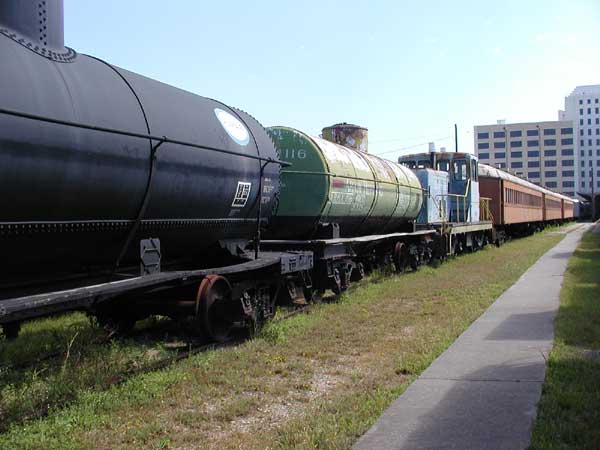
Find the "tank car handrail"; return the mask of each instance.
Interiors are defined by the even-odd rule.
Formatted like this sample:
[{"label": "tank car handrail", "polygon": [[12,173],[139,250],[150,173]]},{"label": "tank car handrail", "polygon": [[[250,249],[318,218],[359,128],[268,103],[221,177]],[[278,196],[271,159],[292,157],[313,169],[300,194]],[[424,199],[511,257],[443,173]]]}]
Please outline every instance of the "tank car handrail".
[{"label": "tank car handrail", "polygon": [[49,123],[107,133],[156,141],[212,151],[220,153],[243,157],[256,160],[277,164],[284,168],[293,165],[285,161],[232,151],[173,139],[166,136],[157,136],[149,134],[145,134],[97,126],[81,123],[31,114],[3,108],[0,108],[0,114],[1,114]]},{"label": "tank car handrail", "polygon": [[286,170],[285,173],[288,174],[313,175],[326,176],[332,176],[332,177],[349,179],[361,181],[367,181],[376,182],[380,184],[386,184],[405,187],[417,190],[426,191],[428,190],[421,187],[412,186],[402,183],[389,181],[370,179],[371,178],[358,177],[346,175],[337,175],[336,173],[328,172],[299,171],[291,170]]}]

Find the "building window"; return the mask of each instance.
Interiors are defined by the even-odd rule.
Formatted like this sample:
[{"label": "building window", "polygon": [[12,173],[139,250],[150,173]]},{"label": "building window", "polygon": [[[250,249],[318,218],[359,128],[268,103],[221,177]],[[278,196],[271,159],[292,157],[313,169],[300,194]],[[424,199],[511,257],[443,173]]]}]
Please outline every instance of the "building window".
[{"label": "building window", "polygon": [[585,160],[581,160],[581,167],[585,167]]},{"label": "building window", "polygon": [[537,129],[533,130],[527,130],[527,136],[538,136],[539,134]]},{"label": "building window", "polygon": [[574,185],[574,181],[563,181],[562,183],[562,187],[565,188],[571,188],[575,187]]},{"label": "building window", "polygon": [[583,125],[583,119],[580,119],[579,122],[580,125]]},{"label": "building window", "polygon": [[546,183],[546,187],[551,188],[555,188],[557,187],[557,183],[554,181],[550,181]]},{"label": "building window", "polygon": [[587,108],[587,113],[588,115],[591,114],[591,108]]},{"label": "building window", "polygon": [[505,148],[505,142],[494,142],[494,148]]},{"label": "building window", "polygon": [[587,100],[587,104],[590,104],[591,103],[591,99],[588,98]]},{"label": "building window", "polygon": [[522,162],[511,162],[511,168],[521,168],[523,167]]},{"label": "building window", "polygon": [[528,161],[528,167],[531,168],[536,168],[540,167],[540,165],[539,161]]},{"label": "building window", "polygon": [[514,131],[510,131],[510,137],[521,137],[522,135],[522,131],[520,130],[512,130]]},{"label": "building window", "polygon": [[549,157],[556,156],[556,150],[552,149],[550,150],[544,150],[544,155],[545,157]]},{"label": "building window", "polygon": [[544,173],[545,177],[552,178],[557,176],[557,172],[555,171],[545,171]]},{"label": "building window", "polygon": [[561,128],[561,134],[573,134],[573,128]]},{"label": "building window", "polygon": [[531,141],[527,141],[527,147],[535,147],[539,146],[539,141],[537,140],[529,140]]},{"label": "building window", "polygon": [[506,168],[506,163],[496,163],[496,167],[501,169]]},{"label": "building window", "polygon": [[588,136],[592,134],[592,129],[590,128],[586,131],[588,131]]},{"label": "building window", "polygon": [[572,160],[563,160],[562,162],[562,166],[565,167],[570,167],[574,166],[574,161]]},{"label": "building window", "polygon": [[515,151],[510,153],[511,158],[522,158],[522,152],[520,151]]},{"label": "building window", "polygon": [[489,159],[489,153],[480,153],[479,155],[479,159]]},{"label": "building window", "polygon": [[511,147],[516,148],[522,147],[522,141],[511,141],[510,143]]},{"label": "building window", "polygon": [[497,131],[493,132],[493,137],[496,138],[504,138],[505,136],[505,132],[503,131]]},{"label": "building window", "polygon": [[540,172],[528,172],[528,177],[531,178],[539,178],[540,176]]},{"label": "building window", "polygon": [[593,156],[593,151],[590,149],[588,152],[588,156],[591,157]]},{"label": "building window", "polygon": [[600,119],[598,118],[595,119],[595,123],[596,125],[600,124]]},{"label": "building window", "polygon": [[587,124],[590,125],[591,125],[591,118],[588,118],[587,120]]},{"label": "building window", "polygon": [[477,138],[480,139],[488,139],[489,137],[489,133],[487,132],[481,132],[477,134]]},{"label": "building window", "polygon": [[572,170],[563,170],[562,172],[562,176],[565,177],[573,177],[574,175],[574,171]]},{"label": "building window", "polygon": [[581,98],[579,101],[580,106],[581,105],[583,104],[583,100]]},{"label": "building window", "polygon": [[598,114],[599,112],[599,108],[597,107],[595,107],[595,113]]},{"label": "building window", "polygon": [[550,129],[544,129],[543,132],[544,136],[551,136],[556,135],[556,130],[552,128]]},{"label": "building window", "polygon": [[588,145],[591,146],[592,144],[592,139],[588,139]]},{"label": "building window", "polygon": [[573,149],[562,149],[561,151],[561,155],[564,156],[573,156],[574,154]]},{"label": "building window", "polygon": [[580,115],[583,115],[583,108],[580,108],[579,111]]},{"label": "building window", "polygon": [[585,183],[583,180],[581,183],[581,187],[584,188],[585,188]]},{"label": "building window", "polygon": [[561,141],[561,145],[573,145],[573,139],[571,138],[562,138]]},{"label": "building window", "polygon": [[544,163],[545,167],[556,167],[557,165],[557,161],[555,160],[546,160]]},{"label": "building window", "polygon": [[485,142],[487,143],[478,143],[478,149],[489,149],[489,143]]},{"label": "building window", "polygon": [[595,134],[598,135],[600,135],[600,128],[596,128]]},{"label": "building window", "polygon": [[544,139],[544,145],[551,146],[555,146],[556,144],[556,139]]},{"label": "building window", "polygon": [[538,156],[540,155],[539,151],[535,150],[533,151],[528,151],[527,154],[528,158],[540,157]]},{"label": "building window", "polygon": [[496,153],[494,154],[494,158],[499,159],[504,159],[506,156],[504,152],[500,153]]},{"label": "building window", "polygon": [[595,100],[596,105],[597,104],[599,103],[599,99],[597,97]]},{"label": "building window", "polygon": [[585,178],[585,171],[581,171],[581,178]]},{"label": "building window", "polygon": [[581,157],[585,156],[585,151],[583,150],[580,151],[580,156],[583,156]]}]

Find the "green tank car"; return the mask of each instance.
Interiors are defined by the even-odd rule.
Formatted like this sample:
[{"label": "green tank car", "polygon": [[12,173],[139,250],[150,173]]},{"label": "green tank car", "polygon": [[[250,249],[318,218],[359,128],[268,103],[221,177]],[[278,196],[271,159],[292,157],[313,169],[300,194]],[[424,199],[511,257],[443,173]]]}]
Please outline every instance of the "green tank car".
[{"label": "green tank car", "polygon": [[419,213],[422,203],[422,190],[419,181],[411,170],[373,155],[342,146],[288,127],[273,127],[266,130],[274,142],[281,160],[293,164],[281,171],[281,189],[278,203],[269,228],[269,239],[307,239],[319,237],[324,226],[331,224],[337,224],[341,238],[371,234],[380,234],[403,230]]}]

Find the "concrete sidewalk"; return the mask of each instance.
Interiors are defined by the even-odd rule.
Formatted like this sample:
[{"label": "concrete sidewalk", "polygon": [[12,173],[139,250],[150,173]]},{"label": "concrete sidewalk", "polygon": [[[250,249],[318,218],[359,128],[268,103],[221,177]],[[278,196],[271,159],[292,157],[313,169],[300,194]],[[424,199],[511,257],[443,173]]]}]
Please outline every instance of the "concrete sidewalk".
[{"label": "concrete sidewalk", "polygon": [[389,408],[355,445],[355,450],[430,449],[522,449],[529,444],[532,425],[545,374],[547,356],[552,347],[554,336],[553,322],[559,305],[559,293],[567,263],[582,235],[591,225],[576,224],[564,230],[569,232],[563,240],[544,255],[443,353],[422,374]]}]

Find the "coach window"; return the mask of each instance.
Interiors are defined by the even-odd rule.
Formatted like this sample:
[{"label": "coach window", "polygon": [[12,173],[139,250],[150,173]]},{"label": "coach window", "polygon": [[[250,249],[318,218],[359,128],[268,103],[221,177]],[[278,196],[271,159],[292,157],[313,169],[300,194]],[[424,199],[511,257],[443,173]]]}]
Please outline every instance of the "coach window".
[{"label": "coach window", "polygon": [[478,181],[478,180],[477,161],[473,160],[471,160],[471,177],[473,181]]}]

